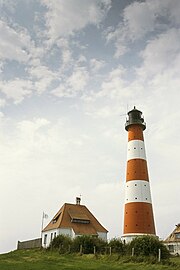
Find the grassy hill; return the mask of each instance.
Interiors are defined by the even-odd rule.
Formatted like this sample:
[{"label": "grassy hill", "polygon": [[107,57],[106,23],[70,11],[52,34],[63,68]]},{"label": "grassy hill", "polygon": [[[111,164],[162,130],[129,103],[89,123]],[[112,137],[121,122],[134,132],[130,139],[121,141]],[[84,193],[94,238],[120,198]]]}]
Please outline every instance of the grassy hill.
[{"label": "grassy hill", "polygon": [[106,256],[100,256],[96,257],[93,255],[82,255],[84,256],[70,254],[64,255],[60,255],[56,252],[49,252],[41,250],[23,250],[19,251],[15,251],[5,254],[0,254],[0,270],[62,270],[67,270],[71,269],[76,270],[94,270],[92,269],[101,270],[109,270],[113,269],[126,270],[166,270],[180,270],[180,258],[174,258],[170,259],[170,264],[163,264],[161,263],[151,264],[143,262],[131,262],[131,258],[123,257],[118,257],[118,255]]}]

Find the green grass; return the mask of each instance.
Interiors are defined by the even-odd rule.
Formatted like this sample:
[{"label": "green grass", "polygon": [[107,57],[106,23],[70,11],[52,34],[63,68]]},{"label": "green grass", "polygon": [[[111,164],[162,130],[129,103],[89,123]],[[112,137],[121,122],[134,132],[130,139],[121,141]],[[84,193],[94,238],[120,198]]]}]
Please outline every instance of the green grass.
[{"label": "green grass", "polygon": [[103,256],[85,255],[81,256],[76,254],[77,255],[68,254],[70,255],[60,255],[56,252],[51,252],[35,250],[23,250],[19,251],[15,251],[5,254],[0,254],[0,270],[71,270],[69,269],[78,270],[109,270],[113,269],[126,270],[170,270],[180,270],[180,258],[171,258],[171,265],[165,264],[152,264],[141,262],[137,263],[131,262],[129,258],[125,257],[118,257],[117,255],[107,256]]}]

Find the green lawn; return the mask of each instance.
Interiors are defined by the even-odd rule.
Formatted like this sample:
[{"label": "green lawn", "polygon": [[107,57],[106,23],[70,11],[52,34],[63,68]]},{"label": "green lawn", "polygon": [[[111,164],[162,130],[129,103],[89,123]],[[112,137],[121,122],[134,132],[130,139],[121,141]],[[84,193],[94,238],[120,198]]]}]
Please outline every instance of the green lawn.
[{"label": "green lawn", "polygon": [[108,256],[98,256],[97,258],[93,255],[82,255],[84,256],[76,255],[60,255],[56,252],[52,252],[33,250],[26,250],[22,251],[16,251],[5,254],[0,254],[0,270],[62,270],[67,270],[71,269],[76,270],[94,270],[92,269],[101,270],[109,270],[113,269],[126,270],[159,270],[163,269],[170,270],[180,270],[180,258],[171,259],[171,262],[174,262],[174,265],[151,264],[143,263],[136,263],[128,262],[127,258],[122,257],[120,258],[114,255],[110,257]]}]

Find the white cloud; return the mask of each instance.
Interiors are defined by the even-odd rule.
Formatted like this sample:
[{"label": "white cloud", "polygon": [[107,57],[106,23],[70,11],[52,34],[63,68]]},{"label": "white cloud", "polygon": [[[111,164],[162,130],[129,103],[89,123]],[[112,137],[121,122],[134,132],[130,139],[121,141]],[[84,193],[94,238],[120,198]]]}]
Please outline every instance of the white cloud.
[{"label": "white cloud", "polygon": [[81,54],[79,57],[78,61],[76,62],[79,63],[82,64],[80,63],[85,63],[87,60],[85,56]]},{"label": "white cloud", "polygon": [[129,93],[124,91],[125,85],[125,81],[123,77],[126,71],[122,66],[119,66],[111,71],[107,77],[107,79],[102,83],[101,90],[97,93],[97,97],[103,97],[103,96],[111,98],[115,98],[122,97],[130,94],[127,94]]},{"label": "white cloud", "polygon": [[0,73],[2,73],[3,72],[4,64],[3,62],[0,62]]},{"label": "white cloud", "polygon": [[29,97],[32,94],[33,86],[32,82],[28,80],[21,80],[17,78],[18,79],[16,79],[9,81],[1,81],[0,84],[0,91],[5,94],[7,99],[11,99],[13,100],[15,104],[21,103],[24,99],[25,97]]},{"label": "white cloud", "polygon": [[5,6],[12,14],[15,10],[15,8],[17,4],[16,1],[12,0],[0,0],[0,7],[4,8]]},{"label": "white cloud", "polygon": [[68,40],[64,38],[59,38],[61,39],[57,40],[56,44],[61,50],[62,65],[61,69],[63,69],[67,67],[68,68],[72,64],[73,60],[72,56],[72,52],[70,48],[69,42]]},{"label": "white cloud", "polygon": [[72,73],[69,77],[65,77],[63,82],[60,84],[61,85],[52,91],[52,92],[55,96],[62,97],[74,97],[83,92],[84,89],[88,82],[89,78],[89,74],[86,68],[82,67],[75,67]]},{"label": "white cloud", "polygon": [[105,61],[103,60],[99,60],[94,58],[90,60],[90,66],[92,70],[92,72],[97,72],[98,71],[105,66]]},{"label": "white cloud", "polygon": [[126,7],[123,11],[123,19],[115,29],[109,29],[105,35],[108,42],[110,41],[114,41],[116,50],[115,57],[119,57],[128,52],[129,48],[129,44],[139,40],[143,41],[143,38],[150,34],[154,33],[156,35],[165,31],[169,28],[169,22],[171,23],[171,27],[178,27],[180,22],[178,12],[180,5],[178,0],[173,1],[169,0],[162,1],[160,0],[153,1],[149,1],[141,2],[135,1],[131,4]]},{"label": "white cloud", "polygon": [[39,79],[50,77],[51,78],[55,78],[56,75],[46,66],[39,65],[34,67],[32,65],[32,67],[28,69],[28,71],[31,76],[36,78]]},{"label": "white cloud", "polygon": [[51,85],[52,81],[58,77],[56,72],[51,71],[47,66],[44,66],[40,64],[39,65],[33,66],[27,69],[29,74],[34,82],[34,86],[35,91],[39,94],[41,94],[46,91],[47,91],[49,86]]},{"label": "white cloud", "polygon": [[65,36],[70,35],[77,31],[81,30],[89,24],[95,24],[95,25],[99,24],[106,14],[110,6],[111,0],[90,0],[92,1],[86,0],[75,0],[77,1],[69,0],[54,0],[56,1],[41,0],[42,4],[46,6],[48,9],[46,16],[46,23],[48,30],[48,35],[51,40],[54,41],[61,36]]},{"label": "white cloud", "polygon": [[29,53],[28,51],[31,44],[30,38],[26,33],[22,31],[16,32],[13,28],[9,27],[6,23],[0,20],[0,34],[1,38],[0,47],[0,59],[16,60],[20,62],[27,62],[29,59]]},{"label": "white cloud", "polygon": [[141,67],[137,69],[138,74],[143,78],[146,77],[151,77],[152,75],[156,75],[160,73],[170,71],[171,73],[173,72],[177,73],[179,65],[180,49],[180,30],[178,29],[173,28],[161,34],[157,37],[149,41],[147,45],[140,55],[141,55],[143,62]]},{"label": "white cloud", "polygon": [[1,108],[5,107],[6,103],[6,100],[4,99],[0,99],[0,108]]},{"label": "white cloud", "polygon": [[126,27],[126,32],[127,32],[130,39],[133,40],[138,39],[145,35],[147,33],[154,30],[156,17],[157,16],[155,12],[152,12],[151,5],[153,5],[154,4],[149,2],[145,1],[147,2],[135,2],[125,8],[123,13],[124,19],[124,27]]}]

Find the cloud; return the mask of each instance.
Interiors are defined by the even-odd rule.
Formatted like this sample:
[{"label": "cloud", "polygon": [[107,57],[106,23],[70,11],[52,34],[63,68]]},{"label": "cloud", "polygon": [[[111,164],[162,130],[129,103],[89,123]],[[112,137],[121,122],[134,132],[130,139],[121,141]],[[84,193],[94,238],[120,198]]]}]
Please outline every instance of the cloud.
[{"label": "cloud", "polygon": [[74,67],[72,74],[68,77],[65,77],[60,85],[52,91],[52,95],[53,94],[58,97],[74,97],[83,92],[84,89],[88,82],[89,78],[89,74],[86,68],[84,67]]},{"label": "cloud", "polygon": [[6,100],[4,99],[0,99],[0,108],[1,108],[5,107],[6,103]]},{"label": "cloud", "polygon": [[0,47],[0,59],[4,60],[8,59],[9,60],[15,60],[23,63],[28,61],[29,59],[29,50],[31,43],[30,37],[23,31],[22,30],[17,32],[13,28],[9,27],[6,23],[1,20],[0,21],[0,34],[1,38]]},{"label": "cloud", "polygon": [[3,11],[3,8],[7,8],[11,13],[14,13],[17,3],[16,1],[12,0],[1,0],[0,2],[0,6],[2,9]]},{"label": "cloud", "polygon": [[124,78],[125,73],[126,71],[122,66],[118,66],[118,67],[113,69],[109,74],[104,82],[102,82],[101,89],[97,94],[96,96],[99,97],[108,97],[112,99],[122,98],[124,96],[131,94],[126,91],[124,91],[125,89],[126,82]]},{"label": "cloud", "polygon": [[92,70],[92,72],[97,72],[98,71],[105,66],[105,61],[103,60],[99,60],[95,58],[94,58],[90,60],[90,66]]},{"label": "cloud", "polygon": [[142,77],[142,78],[154,76],[160,73],[167,72],[168,71],[172,73],[175,72],[176,76],[179,67],[180,49],[180,29],[178,29],[172,28],[161,34],[157,37],[153,39],[149,40],[147,45],[143,51],[141,51],[140,56],[141,56],[143,61],[141,67],[136,69],[138,70],[137,71],[138,75]]},{"label": "cloud", "polygon": [[48,66],[44,66],[40,64],[38,65],[32,66],[26,70],[28,71],[28,72],[31,77],[32,81],[34,81],[34,87],[35,91],[39,94],[41,94],[49,89],[50,86],[53,81],[54,80],[58,77],[57,72],[54,72],[47,67]]},{"label": "cloud", "polygon": [[169,0],[162,1],[158,0],[154,1],[147,1],[141,2],[135,1],[124,9],[122,13],[123,19],[115,29],[110,28],[108,32],[107,30],[105,35],[108,42],[113,41],[116,49],[114,56],[118,58],[128,52],[130,45],[138,41],[144,42],[144,38],[148,36],[149,38],[152,33],[157,36],[158,34],[168,30],[169,26],[174,27],[179,27],[180,21],[177,10],[180,8],[180,4],[178,0],[173,1]]},{"label": "cloud", "polygon": [[11,99],[13,100],[15,104],[21,103],[24,99],[25,97],[29,97],[32,93],[33,89],[33,85],[31,81],[27,80],[22,80],[18,78],[10,81],[1,81],[0,84],[0,91],[5,94],[5,95],[7,99]]},{"label": "cloud", "polygon": [[124,27],[126,27],[126,32],[128,32],[129,37],[131,40],[135,40],[140,38],[144,36],[145,34],[154,30],[155,24],[156,16],[155,12],[152,12],[151,5],[147,1],[145,2],[135,2],[125,8],[123,13],[124,21]]},{"label": "cloud", "polygon": [[48,31],[48,36],[52,42],[58,38],[62,36],[72,35],[75,32],[81,30],[89,24],[98,25],[102,20],[106,14],[110,7],[111,1],[109,0],[94,0],[90,1],[86,0],[76,0],[75,2],[72,0],[56,0],[51,2],[47,0],[41,0],[41,3],[46,6],[48,10],[46,14],[46,24]]}]

